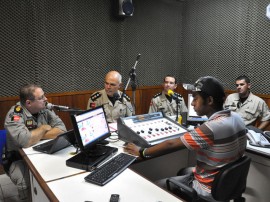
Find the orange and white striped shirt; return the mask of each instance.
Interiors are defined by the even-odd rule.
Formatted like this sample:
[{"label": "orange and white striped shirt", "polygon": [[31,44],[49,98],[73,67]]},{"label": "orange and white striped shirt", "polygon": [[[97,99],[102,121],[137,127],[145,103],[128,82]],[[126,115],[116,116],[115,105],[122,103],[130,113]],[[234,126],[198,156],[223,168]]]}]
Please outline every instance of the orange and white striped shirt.
[{"label": "orange and white striped shirt", "polygon": [[196,151],[197,163],[194,172],[194,176],[193,187],[197,192],[200,195],[206,196],[211,194],[211,187],[214,177],[223,166],[240,158],[244,154],[246,147],[247,138],[246,133],[246,128],[244,123],[240,116],[234,112],[228,110],[224,110],[213,114],[208,121],[203,124],[192,131],[184,134],[181,139],[184,144],[188,149]]}]

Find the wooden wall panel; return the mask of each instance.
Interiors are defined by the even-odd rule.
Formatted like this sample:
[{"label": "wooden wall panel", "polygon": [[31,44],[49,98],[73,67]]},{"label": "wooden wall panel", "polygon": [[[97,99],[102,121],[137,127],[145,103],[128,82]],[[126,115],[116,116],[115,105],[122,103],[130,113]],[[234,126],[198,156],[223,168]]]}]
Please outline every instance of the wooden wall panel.
[{"label": "wooden wall panel", "polygon": [[[85,110],[87,105],[88,100],[91,94],[96,91],[92,90],[88,90],[90,91],[72,92],[52,94],[45,94],[49,102],[59,105],[68,106],[71,108]],[[150,86],[146,87],[141,87],[136,89],[135,97],[136,105],[136,114],[147,114],[149,107],[151,99],[154,95],[162,91],[162,86]],[[5,117],[7,113],[11,106],[15,105],[19,98],[17,97],[0,97],[0,129],[4,129],[4,123]],[[72,129],[72,125],[70,119],[70,112],[60,112],[56,111],[56,114],[58,114],[67,126],[67,129]],[[180,93],[184,98],[187,105],[187,96],[188,92],[183,89],[180,85],[176,90],[176,92]],[[269,107],[270,105],[270,95],[257,95],[265,100]],[[126,93],[132,99],[132,90],[128,89]],[[235,91],[226,91],[227,95]],[[268,128],[270,129],[270,125]]]}]

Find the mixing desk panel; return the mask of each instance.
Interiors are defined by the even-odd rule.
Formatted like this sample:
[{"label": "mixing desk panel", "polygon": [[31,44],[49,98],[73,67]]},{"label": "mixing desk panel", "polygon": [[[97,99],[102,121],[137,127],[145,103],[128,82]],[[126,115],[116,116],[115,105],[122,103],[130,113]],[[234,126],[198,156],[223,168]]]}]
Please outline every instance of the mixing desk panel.
[{"label": "mixing desk panel", "polygon": [[140,146],[148,147],[154,145],[167,139],[178,137],[183,133],[187,132],[187,129],[167,117],[164,117],[161,112],[155,112],[155,113],[140,115],[123,118],[118,119],[118,134],[120,139],[127,142],[133,142]]}]

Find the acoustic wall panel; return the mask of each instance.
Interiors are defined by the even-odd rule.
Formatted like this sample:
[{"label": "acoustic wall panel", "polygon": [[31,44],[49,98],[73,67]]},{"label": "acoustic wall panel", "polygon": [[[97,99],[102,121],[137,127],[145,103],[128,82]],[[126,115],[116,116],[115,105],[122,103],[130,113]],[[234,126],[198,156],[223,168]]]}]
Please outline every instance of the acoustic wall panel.
[{"label": "acoustic wall panel", "polygon": [[266,0],[182,0],[134,0],[134,14],[131,18],[118,19],[113,14],[113,0],[86,1],[82,0],[65,0],[61,1],[49,0],[23,0],[19,1],[11,0],[2,0],[0,4],[0,21],[1,25],[0,34],[0,67],[2,75],[0,89],[0,96],[13,96],[18,94],[18,89],[24,82],[37,82],[42,85],[46,93],[75,91],[103,88],[104,77],[107,72],[114,69],[122,73],[125,86],[129,77],[129,73],[135,62],[136,56],[141,52],[141,57],[136,68],[136,74],[140,85],[159,85],[166,74],[175,74],[180,82],[194,82],[199,76],[211,75],[220,79],[227,89],[234,89],[234,78],[241,74],[247,74],[252,80],[252,90],[256,93],[269,93],[267,78],[269,74],[269,32],[269,21],[265,16],[265,7],[270,3]]},{"label": "acoustic wall panel", "polygon": [[[25,81],[40,83],[46,93],[77,91],[103,88],[105,74],[111,70],[118,70],[123,74],[124,87],[129,77],[129,72],[133,66],[138,53],[142,54],[136,70],[139,85],[160,85],[165,74],[172,73],[177,76],[181,60],[181,14],[182,2],[171,0],[138,0],[134,1],[135,12],[133,17],[122,19],[116,18],[113,14],[113,1],[105,0],[94,1],[72,0],[57,1],[53,0],[31,0],[11,1],[5,0],[0,2],[1,31],[0,40],[6,42],[6,46],[0,46],[1,60],[1,69],[6,67],[5,78],[12,78],[13,72],[21,71],[19,80],[15,82],[7,80],[4,86],[0,86],[0,96],[12,96],[17,95],[18,89]],[[17,33],[12,31],[17,28]]]},{"label": "acoustic wall panel", "polygon": [[194,82],[198,77],[208,75],[214,76],[222,81],[226,89],[235,89],[235,78],[240,75],[244,74],[250,77],[252,84],[252,91],[256,93],[269,94],[269,85],[265,81],[270,74],[269,69],[270,60],[269,56],[270,52],[269,45],[270,32],[269,21],[265,15],[265,9],[269,2],[266,0],[231,0],[227,1],[203,0],[187,0],[185,7],[185,11],[183,19],[183,57],[182,74],[185,78],[185,82]]}]

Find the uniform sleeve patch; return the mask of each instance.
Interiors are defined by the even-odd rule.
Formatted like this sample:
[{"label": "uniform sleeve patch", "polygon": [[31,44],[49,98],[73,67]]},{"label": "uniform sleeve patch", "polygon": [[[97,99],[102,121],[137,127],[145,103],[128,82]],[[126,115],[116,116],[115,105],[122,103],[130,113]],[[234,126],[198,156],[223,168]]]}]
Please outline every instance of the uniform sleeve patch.
[{"label": "uniform sleeve patch", "polygon": [[127,94],[124,94],[124,98],[128,101],[130,102],[131,99],[130,98]]},{"label": "uniform sleeve patch", "polygon": [[91,100],[94,101],[98,98],[101,97],[101,93],[99,92],[98,92],[94,93],[94,94],[90,96]]},{"label": "uniform sleeve patch", "polygon": [[90,103],[90,108],[95,108],[96,107],[96,103]]},{"label": "uniform sleeve patch", "polygon": [[182,98],[182,95],[181,95],[177,93],[175,93],[177,96]]},{"label": "uniform sleeve patch", "polygon": [[27,121],[26,119],[26,127],[29,129],[34,129],[37,127],[33,125],[35,124],[34,123],[32,119],[28,119]]},{"label": "uniform sleeve patch", "polygon": [[16,115],[12,115],[14,116],[10,119],[13,121],[18,122],[20,120],[20,116]]}]

